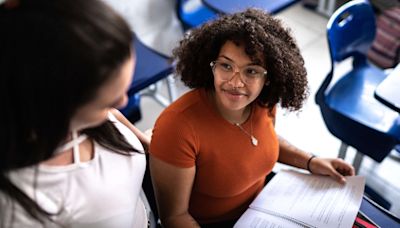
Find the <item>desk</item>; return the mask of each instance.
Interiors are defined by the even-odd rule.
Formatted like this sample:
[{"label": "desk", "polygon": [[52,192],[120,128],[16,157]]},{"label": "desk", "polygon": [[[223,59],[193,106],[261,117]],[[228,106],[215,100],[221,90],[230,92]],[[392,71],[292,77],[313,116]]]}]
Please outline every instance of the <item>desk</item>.
[{"label": "desk", "polygon": [[394,70],[380,83],[376,89],[374,94],[375,98],[387,106],[396,111],[400,113],[400,64],[398,64]]},{"label": "desk", "polygon": [[381,227],[399,227],[400,225],[400,219],[384,209],[381,208],[381,207],[365,196],[364,195],[360,208],[360,212],[364,213],[364,214],[378,225]]},{"label": "desk", "polygon": [[222,14],[229,14],[246,9],[246,8],[253,7],[263,9],[272,14],[274,14],[282,10],[299,1],[300,0],[202,0],[205,5],[206,5],[215,11]]}]

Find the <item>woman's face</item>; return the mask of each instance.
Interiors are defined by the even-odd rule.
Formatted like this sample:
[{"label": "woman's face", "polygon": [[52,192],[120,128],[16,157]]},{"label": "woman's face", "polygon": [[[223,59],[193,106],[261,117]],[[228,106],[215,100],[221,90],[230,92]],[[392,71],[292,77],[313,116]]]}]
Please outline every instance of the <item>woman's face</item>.
[{"label": "woman's face", "polygon": [[[266,70],[253,62],[245,52],[244,45],[238,45],[231,41],[227,41],[221,48],[220,52],[216,61],[218,65],[214,65],[214,82],[216,103],[219,109],[225,112],[231,112],[242,111],[258,97],[266,81]],[[218,74],[218,70],[217,66],[221,68],[220,72],[229,71],[232,71],[232,77],[228,79]],[[251,79],[251,74],[258,71],[258,75],[262,72],[264,76]],[[227,68],[231,68],[231,70]],[[250,79],[252,80],[245,80]]]},{"label": "woman's face", "polygon": [[131,83],[135,64],[135,59],[132,54],[120,67],[118,71],[116,72],[116,76],[111,78],[99,88],[95,97],[93,100],[79,108],[76,113],[73,117],[70,123],[70,130],[81,130],[83,129],[97,126],[103,123],[107,119],[107,115],[111,108],[121,108],[125,106],[128,102],[128,98],[126,93]]}]

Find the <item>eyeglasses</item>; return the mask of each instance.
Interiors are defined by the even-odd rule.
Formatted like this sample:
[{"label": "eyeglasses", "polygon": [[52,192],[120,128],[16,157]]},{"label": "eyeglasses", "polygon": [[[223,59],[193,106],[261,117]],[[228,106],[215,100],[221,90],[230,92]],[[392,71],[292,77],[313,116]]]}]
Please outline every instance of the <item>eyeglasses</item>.
[{"label": "eyeglasses", "polygon": [[213,61],[210,63],[214,76],[220,78],[221,80],[228,81],[232,80],[232,79],[236,73],[239,73],[240,78],[243,83],[246,84],[252,84],[260,80],[267,75],[267,70],[262,67],[258,65],[250,65],[242,67],[238,67],[237,65],[232,62],[227,61],[217,60],[218,61]]}]

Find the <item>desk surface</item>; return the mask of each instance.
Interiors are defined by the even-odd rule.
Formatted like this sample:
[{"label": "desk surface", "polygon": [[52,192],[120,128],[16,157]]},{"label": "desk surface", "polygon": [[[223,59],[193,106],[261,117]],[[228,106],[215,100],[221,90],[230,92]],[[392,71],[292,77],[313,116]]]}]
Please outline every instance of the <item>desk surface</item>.
[{"label": "desk surface", "polygon": [[300,0],[202,0],[204,3],[206,5],[217,12],[224,14],[228,13],[232,13],[243,10],[250,7],[254,7],[263,9],[273,14],[274,14],[299,1]]},{"label": "desk surface", "polygon": [[400,64],[398,64],[396,68],[379,84],[375,91],[375,96],[378,100],[392,109],[400,113]]}]

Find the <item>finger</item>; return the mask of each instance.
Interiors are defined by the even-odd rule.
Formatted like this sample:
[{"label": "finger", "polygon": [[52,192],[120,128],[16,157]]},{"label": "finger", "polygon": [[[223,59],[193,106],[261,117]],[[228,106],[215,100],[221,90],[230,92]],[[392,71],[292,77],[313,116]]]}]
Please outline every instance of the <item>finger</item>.
[{"label": "finger", "polygon": [[351,167],[338,167],[340,168],[336,168],[336,169],[341,175],[346,176],[353,176],[354,174],[354,169]]},{"label": "finger", "polygon": [[353,166],[350,166],[349,176],[354,176],[355,175],[355,171]]},{"label": "finger", "polygon": [[352,165],[350,165],[341,159],[338,159],[334,164],[335,169],[341,173],[343,175],[350,176],[354,176],[355,174],[355,173],[354,169]]},{"label": "finger", "polygon": [[332,169],[332,173],[331,171],[330,176],[340,183],[343,184],[347,183],[346,182],[346,179],[338,172],[334,169]]}]

